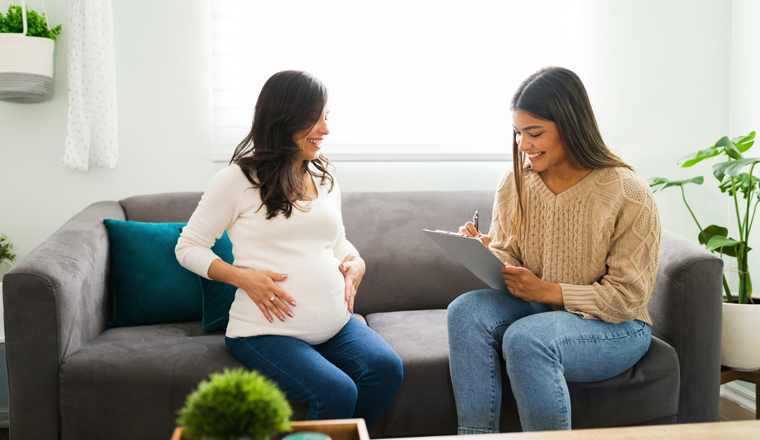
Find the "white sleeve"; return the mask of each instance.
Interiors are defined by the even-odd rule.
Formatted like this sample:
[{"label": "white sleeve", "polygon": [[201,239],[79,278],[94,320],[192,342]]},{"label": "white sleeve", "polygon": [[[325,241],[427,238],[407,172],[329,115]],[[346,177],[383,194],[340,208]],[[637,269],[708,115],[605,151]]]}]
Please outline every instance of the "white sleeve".
[{"label": "white sleeve", "polygon": [[210,250],[214,243],[234,221],[239,215],[239,204],[243,188],[248,181],[237,165],[233,165],[222,170],[214,176],[208,186],[197,207],[180,236],[175,251],[178,261],[182,266],[199,275],[208,278],[208,269],[212,262],[219,257]]}]

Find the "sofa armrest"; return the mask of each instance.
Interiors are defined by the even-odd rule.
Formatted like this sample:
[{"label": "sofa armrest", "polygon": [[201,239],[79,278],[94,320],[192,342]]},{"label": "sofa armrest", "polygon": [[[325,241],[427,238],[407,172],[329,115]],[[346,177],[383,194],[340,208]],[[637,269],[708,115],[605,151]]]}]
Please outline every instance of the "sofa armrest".
[{"label": "sofa armrest", "polygon": [[670,231],[663,230],[659,255],[659,268],[654,292],[649,303],[649,310],[654,324],[652,333],[674,347],[678,355],[680,367],[680,389],[678,423],[689,423],[718,421],[718,411],[720,387],[720,355],[722,324],[722,285],[723,261],[700,246]]},{"label": "sofa armrest", "polygon": [[102,222],[103,218],[124,219],[124,212],[118,202],[102,202],[91,205],[71,219],[6,274],[3,285],[3,293],[6,341],[6,358],[8,375],[10,423],[13,438],[58,439],[60,422],[59,399],[59,367],[66,357],[97,336],[104,330],[107,318],[108,292],[109,243],[107,231]]}]

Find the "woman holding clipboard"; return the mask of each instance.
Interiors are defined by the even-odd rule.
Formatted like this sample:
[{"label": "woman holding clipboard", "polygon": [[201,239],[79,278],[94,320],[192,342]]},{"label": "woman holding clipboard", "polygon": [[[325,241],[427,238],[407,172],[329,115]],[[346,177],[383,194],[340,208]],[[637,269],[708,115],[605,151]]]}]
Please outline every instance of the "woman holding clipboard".
[{"label": "woman holding clipboard", "polygon": [[504,264],[501,270],[509,291],[479,290],[460,295],[448,308],[448,322],[450,367],[458,415],[459,434],[498,433],[502,386],[500,368],[502,358],[516,399],[523,431],[571,429],[571,410],[567,382],[590,382],[608,379],[628,370],[647,352],[651,339],[651,320],[647,308],[657,272],[660,235],[660,222],[652,191],[636,172],[608,149],[601,137],[585,88],[576,74],[564,68],[552,67],[539,70],[522,83],[512,98],[514,169],[501,178],[495,197],[491,230],[484,236],[469,222],[458,231],[481,240]]}]

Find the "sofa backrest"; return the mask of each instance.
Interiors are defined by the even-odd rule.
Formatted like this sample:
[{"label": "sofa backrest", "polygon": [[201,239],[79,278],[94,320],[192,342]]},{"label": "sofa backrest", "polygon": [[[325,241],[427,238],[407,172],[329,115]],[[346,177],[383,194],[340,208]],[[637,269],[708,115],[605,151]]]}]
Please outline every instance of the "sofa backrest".
[{"label": "sofa backrest", "polygon": [[493,198],[493,192],[452,192],[442,192],[343,193],[342,198],[342,207],[346,236],[359,251],[367,264],[367,270],[360,286],[355,305],[355,312],[365,315],[370,313],[406,310],[443,309],[458,295],[487,286],[423,233],[421,229],[456,231],[459,226],[471,220],[475,211],[479,212],[480,230],[487,233],[490,227]]},{"label": "sofa backrest", "polygon": [[196,208],[202,196],[203,192],[177,192],[175,193],[167,193],[148,195],[141,195],[130,197],[119,202],[125,211],[126,219],[130,221],[159,223],[170,222],[187,222]]},{"label": "sofa backrest", "polygon": [[[471,220],[475,210],[479,212],[481,231],[487,232],[490,228],[493,192],[438,192],[342,193],[342,209],[347,238],[353,243],[367,263],[367,271],[362,282],[355,305],[355,312],[365,315],[370,313],[405,310],[443,309],[460,294],[487,286],[452,258],[422,232],[422,228],[456,231],[459,226]],[[183,222],[189,220],[202,195],[199,191],[135,196],[120,201],[128,220],[144,222]]]}]

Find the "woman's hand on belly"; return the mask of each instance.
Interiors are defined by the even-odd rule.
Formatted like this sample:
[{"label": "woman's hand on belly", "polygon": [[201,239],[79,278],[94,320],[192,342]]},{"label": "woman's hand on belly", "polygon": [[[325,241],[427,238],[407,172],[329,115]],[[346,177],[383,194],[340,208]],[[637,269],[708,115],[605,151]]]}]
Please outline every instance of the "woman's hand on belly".
[{"label": "woman's hand on belly", "polygon": [[242,288],[270,322],[273,322],[272,315],[276,315],[279,320],[285,322],[285,313],[292,318],[293,314],[289,305],[296,306],[295,300],[283,289],[276,284],[287,279],[287,274],[280,274],[266,270],[249,270],[243,269],[242,277],[243,281],[237,287]]},{"label": "woman's hand on belly", "polygon": [[254,270],[244,269],[224,262],[220,257],[212,262],[208,269],[208,278],[230,284],[244,290],[270,323],[274,314],[280,321],[285,322],[283,312],[292,318],[293,314],[290,309],[289,305],[295,306],[296,302],[290,294],[277,285],[277,281],[284,281],[288,278],[287,274],[274,273],[270,270]]},{"label": "woman's hand on belly", "polygon": [[244,290],[251,299],[258,307],[269,322],[273,323],[272,314],[284,322],[285,318],[284,314],[294,317],[289,305],[295,306],[296,302],[286,291],[276,284],[287,279],[287,274],[280,274],[266,270],[249,270],[233,266],[217,258],[211,264],[208,270],[208,277],[237,287]]},{"label": "woman's hand on belly", "polygon": [[354,259],[350,254],[343,263],[339,265],[339,269],[344,276],[345,280],[345,299],[347,303],[349,312],[353,313],[354,300],[360,283],[366,269],[365,261],[357,255]]}]

